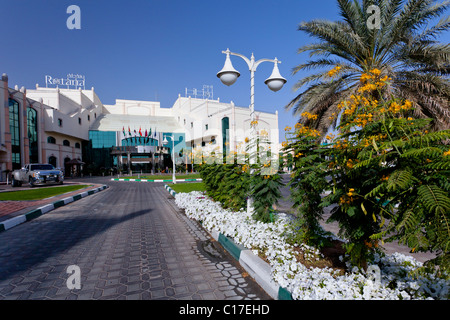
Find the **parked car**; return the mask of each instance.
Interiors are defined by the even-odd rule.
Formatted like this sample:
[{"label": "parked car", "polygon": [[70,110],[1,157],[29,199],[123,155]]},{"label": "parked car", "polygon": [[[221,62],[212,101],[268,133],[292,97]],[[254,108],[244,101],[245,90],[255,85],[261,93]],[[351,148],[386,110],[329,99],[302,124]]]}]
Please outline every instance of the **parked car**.
[{"label": "parked car", "polygon": [[33,187],[38,184],[55,183],[63,184],[64,180],[64,175],[63,171],[57,168],[50,164],[26,164],[22,169],[13,171],[12,176],[12,187],[20,187],[24,183],[29,183],[29,187]]}]

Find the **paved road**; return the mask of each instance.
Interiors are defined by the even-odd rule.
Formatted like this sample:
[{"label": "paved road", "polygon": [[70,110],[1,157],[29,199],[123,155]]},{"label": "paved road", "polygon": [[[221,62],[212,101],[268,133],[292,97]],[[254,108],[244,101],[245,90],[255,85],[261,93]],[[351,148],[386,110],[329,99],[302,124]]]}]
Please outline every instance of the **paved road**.
[{"label": "paved road", "polygon": [[[268,295],[245,274],[231,257],[225,252],[194,222],[180,214],[161,183],[112,182],[104,178],[88,180],[108,184],[109,189],[57,209],[36,219],[0,233],[0,299],[202,299],[271,299]],[[71,280],[76,273],[67,273],[70,265],[77,265],[81,273],[80,281],[81,289],[67,289],[67,279]],[[68,281],[74,285],[78,282]]]}]

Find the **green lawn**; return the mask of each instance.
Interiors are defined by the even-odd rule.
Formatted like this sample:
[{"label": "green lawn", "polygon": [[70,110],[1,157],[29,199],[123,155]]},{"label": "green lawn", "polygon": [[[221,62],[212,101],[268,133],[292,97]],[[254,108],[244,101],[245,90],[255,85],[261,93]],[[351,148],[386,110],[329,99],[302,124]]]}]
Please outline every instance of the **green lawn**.
[{"label": "green lawn", "polygon": [[169,184],[169,187],[173,189],[175,192],[180,193],[188,193],[192,191],[205,191],[205,186],[203,182],[197,182],[195,183],[183,183],[173,184]]},{"label": "green lawn", "polygon": [[14,191],[4,192],[0,193],[0,201],[14,201],[35,200],[39,200],[47,198],[69,192],[75,191],[84,188],[91,186],[89,185],[69,185],[71,186],[53,187],[38,187],[34,189],[26,190]]},{"label": "green lawn", "polygon": [[[139,179],[158,180],[172,180],[172,175],[156,175],[142,174],[144,175],[140,175],[140,179],[137,175],[129,177],[125,176],[120,177],[123,179]],[[176,174],[176,179],[197,179],[201,178],[199,174],[187,174],[189,175],[183,174]]]}]

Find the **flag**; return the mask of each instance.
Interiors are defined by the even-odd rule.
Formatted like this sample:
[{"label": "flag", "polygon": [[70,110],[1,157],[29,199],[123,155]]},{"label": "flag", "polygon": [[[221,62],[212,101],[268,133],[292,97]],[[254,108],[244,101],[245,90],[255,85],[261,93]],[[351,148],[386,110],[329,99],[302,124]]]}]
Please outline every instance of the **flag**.
[{"label": "flag", "polygon": [[140,126],[139,133],[140,137],[142,137],[141,127]]},{"label": "flag", "polygon": [[125,129],[123,126],[123,132],[124,138],[126,136]]},{"label": "flag", "polygon": [[129,126],[128,125],[128,131],[130,137],[131,135],[131,131]]}]

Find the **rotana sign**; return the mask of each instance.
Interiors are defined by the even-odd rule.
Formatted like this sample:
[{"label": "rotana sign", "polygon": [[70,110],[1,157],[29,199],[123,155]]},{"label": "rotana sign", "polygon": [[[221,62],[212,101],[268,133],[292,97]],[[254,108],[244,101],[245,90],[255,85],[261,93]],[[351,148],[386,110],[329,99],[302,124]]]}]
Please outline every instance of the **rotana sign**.
[{"label": "rotana sign", "polygon": [[72,74],[67,74],[67,76],[62,78],[56,78],[52,76],[48,75],[45,75],[45,81],[46,87],[67,87],[67,89],[76,89],[80,88],[85,89],[85,77],[84,75],[74,74],[70,73]]}]

